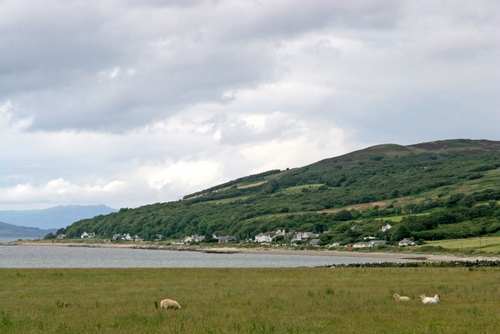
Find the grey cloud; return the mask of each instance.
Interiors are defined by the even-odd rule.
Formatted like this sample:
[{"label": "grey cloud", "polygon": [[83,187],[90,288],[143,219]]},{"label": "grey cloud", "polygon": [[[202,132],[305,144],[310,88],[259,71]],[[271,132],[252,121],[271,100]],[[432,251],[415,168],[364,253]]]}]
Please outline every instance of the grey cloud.
[{"label": "grey cloud", "polygon": [[[202,13],[192,6],[185,8],[172,1],[166,7],[155,0],[148,4],[159,8],[138,7],[138,2],[128,2],[134,11],[125,6],[113,8],[110,2],[73,3],[54,1],[32,8],[23,4],[9,6],[14,16],[2,26],[6,33],[0,39],[1,48],[9,50],[0,67],[0,101],[11,99],[19,108],[18,117],[35,116],[32,130],[53,130],[68,128],[121,131],[172,115],[188,105],[209,101],[222,102],[224,90],[255,87],[264,82],[269,82],[278,78],[279,69],[275,64],[273,45],[267,44],[265,36],[294,34],[317,28],[337,21],[351,25],[370,25],[381,18],[385,23],[394,21],[395,1],[365,1],[360,4],[294,2],[290,3],[266,2],[250,5],[244,2],[200,2]],[[114,68],[135,73],[128,77],[124,75],[108,81],[100,80],[99,74]],[[235,3],[248,12],[227,13],[222,7],[233,9]],[[230,42],[226,37],[232,34]]]},{"label": "grey cloud", "polygon": [[[141,204],[173,199],[166,184],[163,197],[150,191],[147,181],[150,170],[160,174],[173,163],[218,166],[206,184],[219,182],[221,178],[240,177],[262,168],[279,168],[281,158],[291,167],[303,165],[333,154],[386,142],[405,144],[448,138],[477,138],[498,139],[499,105],[498,41],[500,5],[490,1],[459,1],[447,2],[427,0],[305,1],[300,0],[238,1],[138,1],[76,1],[56,0],[40,2],[19,0],[0,2],[0,106],[5,112],[0,115],[1,189],[13,190],[17,185],[30,184],[25,194],[36,193],[37,200],[54,191],[43,187],[50,181],[64,179],[74,190],[74,200],[93,201],[94,187],[123,180],[130,191],[100,192],[100,199]],[[88,197],[77,195],[81,189],[88,189]],[[185,184],[172,182],[172,188],[181,189]],[[58,195],[46,201],[60,201],[63,196]],[[34,121],[28,131],[24,124]],[[67,186],[58,180],[61,189]]]},{"label": "grey cloud", "polygon": [[[226,35],[236,38],[261,38],[265,39],[276,38],[289,38],[295,35],[309,32],[315,30],[334,27],[355,28],[369,28],[382,29],[393,27],[397,21],[399,10],[398,1],[389,0],[383,1],[375,1],[369,0],[352,2],[338,1],[265,1],[246,7],[237,5],[242,3],[235,2],[231,9],[236,10],[234,14],[239,20],[221,21],[220,25]],[[237,11],[238,7],[242,10]]]}]

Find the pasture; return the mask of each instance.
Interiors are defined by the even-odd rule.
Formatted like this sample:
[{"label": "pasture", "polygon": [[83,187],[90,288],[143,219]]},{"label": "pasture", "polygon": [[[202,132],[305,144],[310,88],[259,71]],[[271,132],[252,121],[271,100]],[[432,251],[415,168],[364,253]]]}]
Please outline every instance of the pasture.
[{"label": "pasture", "polygon": [[[0,293],[0,333],[455,333],[495,333],[500,327],[500,292],[500,268],[408,268],[334,268],[248,269],[0,269],[0,278],[3,287]],[[182,310],[157,309],[154,302],[165,298],[175,299],[182,305]],[[441,302],[436,305],[423,305],[418,294],[432,295],[436,293],[441,294]],[[395,293],[411,297],[411,302],[396,302],[393,297]]]},{"label": "pasture", "polygon": [[488,237],[481,237],[458,239],[454,239],[434,241],[426,241],[426,244],[433,246],[440,246],[444,248],[459,249],[469,249],[480,250],[490,252],[500,252],[500,236],[492,236]]}]

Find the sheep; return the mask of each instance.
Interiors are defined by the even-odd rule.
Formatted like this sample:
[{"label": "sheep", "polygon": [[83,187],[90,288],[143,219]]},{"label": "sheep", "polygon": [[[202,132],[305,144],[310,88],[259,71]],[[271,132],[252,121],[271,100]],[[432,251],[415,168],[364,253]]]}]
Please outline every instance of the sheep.
[{"label": "sheep", "polygon": [[410,301],[410,298],[406,296],[401,296],[397,294],[396,294],[392,297],[394,297],[396,301]]},{"label": "sheep", "polygon": [[177,309],[181,309],[181,307],[177,301],[170,299],[163,299],[160,304],[162,308],[166,308],[166,309],[170,308]]},{"label": "sheep", "polygon": [[424,304],[436,304],[440,301],[439,299],[439,295],[437,294],[434,295],[434,297],[427,297],[423,294],[419,296]]}]

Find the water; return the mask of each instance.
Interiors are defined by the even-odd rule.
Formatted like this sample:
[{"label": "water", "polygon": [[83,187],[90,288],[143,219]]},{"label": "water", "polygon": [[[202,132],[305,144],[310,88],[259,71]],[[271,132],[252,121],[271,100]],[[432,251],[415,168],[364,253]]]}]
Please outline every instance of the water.
[{"label": "water", "polygon": [[218,254],[198,252],[155,250],[103,248],[69,247],[30,246],[0,246],[0,268],[262,268],[295,267],[312,267],[336,264],[388,262],[411,262],[406,260],[392,260],[372,258],[359,258],[328,256],[275,255],[242,253],[230,254]]}]

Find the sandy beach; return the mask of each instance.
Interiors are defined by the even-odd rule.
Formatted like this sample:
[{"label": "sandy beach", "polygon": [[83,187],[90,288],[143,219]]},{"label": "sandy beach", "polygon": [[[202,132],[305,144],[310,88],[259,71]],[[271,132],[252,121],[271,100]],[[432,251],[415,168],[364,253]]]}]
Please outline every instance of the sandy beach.
[{"label": "sandy beach", "polygon": [[392,260],[397,260],[401,259],[405,260],[426,261],[474,261],[479,260],[496,261],[500,260],[500,257],[486,257],[480,256],[462,257],[450,255],[420,254],[377,252],[362,252],[346,251],[324,250],[299,250],[266,248],[250,248],[228,247],[193,247],[171,246],[159,246],[144,244],[125,244],[103,243],[64,243],[42,242],[15,242],[11,243],[5,243],[2,245],[17,246],[38,246],[61,247],[85,247],[108,248],[148,249],[161,250],[184,251],[194,251],[216,253],[240,253],[261,254],[274,255],[319,256],[339,257],[372,258]]}]

